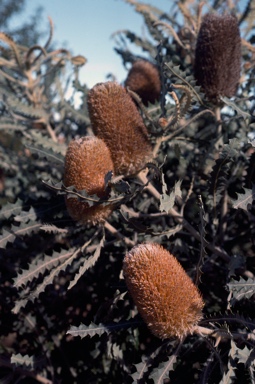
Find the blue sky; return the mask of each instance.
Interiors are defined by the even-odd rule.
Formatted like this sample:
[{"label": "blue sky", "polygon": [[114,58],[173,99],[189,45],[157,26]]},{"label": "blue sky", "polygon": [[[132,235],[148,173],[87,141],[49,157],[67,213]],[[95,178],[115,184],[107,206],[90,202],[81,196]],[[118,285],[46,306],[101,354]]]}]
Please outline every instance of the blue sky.
[{"label": "blue sky", "polygon": [[[55,27],[54,40],[61,44],[65,42],[74,55],[81,54],[87,58],[87,63],[82,69],[80,73],[81,82],[86,84],[91,87],[98,82],[105,81],[107,73],[113,73],[119,82],[125,81],[126,71],[123,67],[120,56],[114,50],[115,43],[111,36],[116,30],[127,29],[142,35],[145,31],[142,15],[136,13],[134,7],[122,0],[28,0],[26,10],[23,16],[28,18],[38,6],[42,6],[44,10],[41,24],[44,29],[47,25],[47,16],[51,17]],[[172,0],[147,0],[149,4],[157,6],[161,10],[169,12],[172,4]]]},{"label": "blue sky", "polygon": [[[112,73],[120,83],[126,79],[127,70],[123,67],[120,56],[114,50],[115,44],[111,35],[118,30],[127,29],[136,33],[140,36],[146,34],[146,29],[141,15],[135,12],[134,7],[123,0],[27,0],[27,5],[26,10],[22,16],[23,20],[29,17],[38,6],[42,6],[44,10],[42,20],[38,21],[43,29],[47,29],[47,16],[51,17],[55,26],[54,39],[58,47],[62,47],[65,41],[67,45],[67,48],[72,50],[73,55],[82,55],[86,57],[88,61],[84,67],[80,70],[80,78],[81,82],[86,84],[89,88],[98,82],[106,81],[107,74]],[[174,0],[140,0],[140,2],[148,3],[168,13],[174,4]],[[247,4],[248,0],[237,0],[238,5],[242,8]]]}]

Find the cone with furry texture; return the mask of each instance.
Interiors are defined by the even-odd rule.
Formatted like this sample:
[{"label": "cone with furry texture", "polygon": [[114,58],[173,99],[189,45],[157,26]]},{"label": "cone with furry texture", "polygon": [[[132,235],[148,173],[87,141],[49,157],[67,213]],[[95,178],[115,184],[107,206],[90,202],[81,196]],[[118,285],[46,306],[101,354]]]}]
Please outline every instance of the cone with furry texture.
[{"label": "cone with furry texture", "polygon": [[217,105],[221,104],[220,96],[226,96],[230,98],[235,95],[240,78],[241,62],[241,41],[237,18],[233,15],[229,14],[219,15],[215,13],[210,13],[205,15],[202,21],[197,40],[195,55],[194,73],[198,83],[201,87],[210,101]]},{"label": "cone with furry texture", "polygon": [[186,335],[192,333],[195,326],[202,317],[203,301],[197,288],[174,256],[157,243],[149,243],[136,246],[127,253],[124,259],[123,268],[124,277],[129,291],[140,314],[153,334],[162,339],[173,337],[181,338]]},{"label": "cone with furry texture", "polygon": [[115,82],[98,83],[88,92],[88,109],[94,134],[105,142],[110,150],[114,165],[116,175],[122,174],[126,176],[136,174],[152,157],[152,148],[148,137],[148,133],[141,117],[132,99],[125,88]]},{"label": "cone with furry texture", "polygon": [[148,61],[144,60],[138,60],[133,63],[131,68],[125,81],[125,86],[128,87],[139,95],[144,105],[147,106],[149,102],[152,103],[159,101],[161,89],[161,83],[159,73],[157,67],[153,64]]},{"label": "cone with furry texture", "polygon": [[[65,158],[65,165],[63,182],[66,187],[73,186],[78,190],[85,190],[90,195],[96,194],[99,198],[107,198],[107,193],[105,190],[105,176],[108,172],[113,170],[113,164],[109,150],[104,142],[98,138],[94,137],[83,137],[72,141],[71,141],[68,147]],[[71,217],[76,221],[78,221],[83,224],[90,223],[95,224],[104,220],[109,216],[113,209],[113,205],[105,205],[105,206],[98,204],[91,206],[87,203],[74,198],[67,197],[66,200],[67,209]]]}]

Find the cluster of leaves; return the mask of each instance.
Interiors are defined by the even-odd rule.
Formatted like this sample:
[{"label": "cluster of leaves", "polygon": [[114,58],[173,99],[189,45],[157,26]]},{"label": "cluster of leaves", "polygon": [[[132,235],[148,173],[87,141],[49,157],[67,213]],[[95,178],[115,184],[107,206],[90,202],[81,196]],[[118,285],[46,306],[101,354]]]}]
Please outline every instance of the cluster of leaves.
[{"label": "cluster of leaves", "polygon": [[[0,238],[0,305],[1,309],[0,330],[0,376],[3,382],[84,383],[162,383],[172,379],[175,383],[225,383],[254,382],[254,314],[255,256],[254,165],[255,160],[253,134],[254,89],[253,2],[249,1],[244,11],[235,8],[243,36],[243,69],[237,96],[234,101],[223,99],[226,105],[221,111],[220,131],[213,104],[208,102],[193,78],[194,49],[201,13],[212,8],[222,12],[230,3],[214,1],[201,8],[199,2],[188,0],[175,3],[169,14],[134,0],[127,0],[143,17],[151,37],[142,38],[129,31],[116,32],[116,50],[125,65],[137,58],[127,47],[129,42],[141,48],[141,56],[152,59],[159,67],[162,84],[162,96],[158,104],[139,107],[154,144],[155,162],[148,164],[150,187],[145,188],[134,177],[119,181],[109,180],[121,202],[105,226],[83,226],[73,222],[66,211],[64,195],[70,193],[62,184],[64,157],[67,145],[73,137],[91,134],[86,103],[87,87],[79,82],[79,68],[87,60],[81,56],[73,56],[65,49],[50,49],[53,28],[50,20],[50,37],[44,46],[23,47],[1,32],[0,81],[0,212],[2,232]],[[160,341],[149,332],[136,310],[126,289],[122,274],[122,260],[129,247],[144,241],[159,242],[178,258],[190,276],[198,283],[205,302],[204,318],[200,325],[211,331],[211,335],[191,335],[181,343],[177,340]],[[73,93],[70,99],[65,98],[71,87]],[[87,196],[72,190],[81,199]],[[79,107],[74,103],[80,97]]]}]

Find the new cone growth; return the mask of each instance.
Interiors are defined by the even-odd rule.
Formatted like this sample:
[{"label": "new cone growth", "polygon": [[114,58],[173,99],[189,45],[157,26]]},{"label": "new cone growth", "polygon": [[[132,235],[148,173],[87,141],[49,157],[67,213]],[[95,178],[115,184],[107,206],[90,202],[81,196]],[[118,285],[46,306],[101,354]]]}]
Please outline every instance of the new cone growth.
[{"label": "new cone growth", "polygon": [[237,17],[231,14],[225,14],[209,13],[204,16],[200,28],[197,39],[195,57],[194,73],[198,83],[202,88],[209,100],[216,105],[221,105],[220,96],[225,96],[229,98],[235,95],[239,83],[241,67],[241,40]]},{"label": "new cone growth", "polygon": [[[114,166],[112,161],[110,152],[106,145],[101,139],[94,137],[81,137],[81,138],[70,141],[65,158],[65,165],[63,182],[66,187],[74,186],[77,191],[86,190],[88,195],[95,195],[100,198],[107,199],[108,195],[105,186],[105,177],[108,172],[113,171]],[[98,203],[90,205],[88,202],[68,196],[66,196],[66,204],[68,212],[73,219],[83,224],[89,223],[94,224],[104,221],[110,214],[114,208],[112,204],[105,205]]]},{"label": "new cone growth", "polygon": [[127,87],[131,90],[138,94],[142,101],[145,106],[148,106],[149,103],[154,103],[160,100],[160,96],[161,88],[161,84],[159,72],[156,66],[152,63],[148,61],[144,60],[138,60],[133,63],[131,68],[125,81],[125,87]]},{"label": "new cone growth", "polygon": [[88,92],[88,107],[92,128],[95,135],[104,141],[110,150],[114,165],[115,174],[118,175],[130,176],[138,173],[152,157],[152,148],[149,139],[147,130],[135,104],[125,88],[116,82],[98,83]]},{"label": "new cone growth", "polygon": [[202,317],[202,311],[204,304],[201,296],[197,288],[176,258],[160,245],[156,243],[147,243],[134,246],[126,255],[123,264],[123,272],[127,287],[140,314],[150,330],[156,336],[162,339],[177,337],[180,339],[193,332],[194,328]]}]

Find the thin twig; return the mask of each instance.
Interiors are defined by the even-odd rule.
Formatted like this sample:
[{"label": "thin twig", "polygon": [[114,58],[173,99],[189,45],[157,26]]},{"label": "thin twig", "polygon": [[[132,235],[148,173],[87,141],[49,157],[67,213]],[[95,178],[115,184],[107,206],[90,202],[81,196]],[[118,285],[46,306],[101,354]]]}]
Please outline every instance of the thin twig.
[{"label": "thin twig", "polygon": [[133,247],[135,244],[136,243],[123,235],[107,221],[104,222],[104,227],[112,234],[124,243],[125,245]]}]

